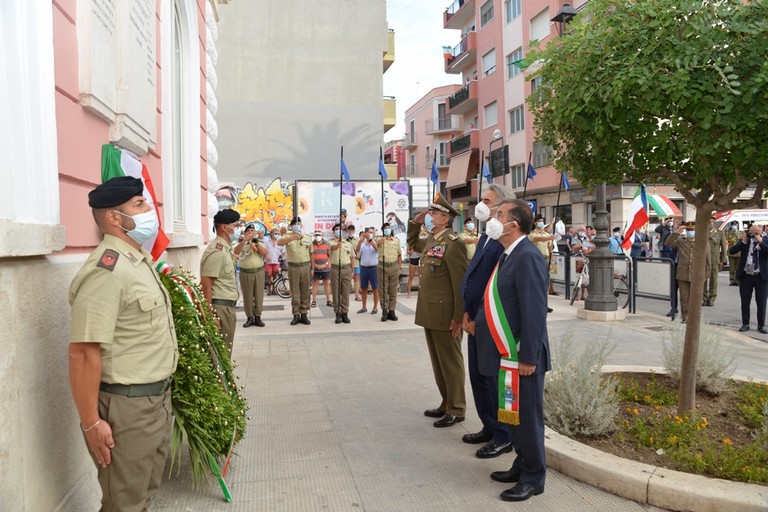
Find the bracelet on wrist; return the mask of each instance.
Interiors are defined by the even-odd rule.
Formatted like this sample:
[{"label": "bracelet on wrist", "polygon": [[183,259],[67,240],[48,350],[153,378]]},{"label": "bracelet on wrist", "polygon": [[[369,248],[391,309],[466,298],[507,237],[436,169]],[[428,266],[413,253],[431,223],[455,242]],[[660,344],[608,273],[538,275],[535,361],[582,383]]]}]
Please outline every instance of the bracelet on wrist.
[{"label": "bracelet on wrist", "polygon": [[87,432],[91,430],[101,423],[101,419],[100,419],[91,426],[87,428],[83,428],[82,423],[81,425],[81,429],[83,432]]}]

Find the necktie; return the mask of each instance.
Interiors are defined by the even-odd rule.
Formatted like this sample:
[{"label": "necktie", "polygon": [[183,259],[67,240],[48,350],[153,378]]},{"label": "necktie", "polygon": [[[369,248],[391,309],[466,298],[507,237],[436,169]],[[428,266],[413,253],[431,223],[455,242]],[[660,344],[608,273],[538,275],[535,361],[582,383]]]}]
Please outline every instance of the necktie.
[{"label": "necktie", "polygon": [[506,252],[502,254],[499,261],[499,267],[500,269],[503,264],[508,255],[507,254]]},{"label": "necktie", "polygon": [[758,251],[757,242],[753,240],[752,244],[753,244],[751,249],[752,259],[752,264],[755,272],[759,271],[758,270]]}]

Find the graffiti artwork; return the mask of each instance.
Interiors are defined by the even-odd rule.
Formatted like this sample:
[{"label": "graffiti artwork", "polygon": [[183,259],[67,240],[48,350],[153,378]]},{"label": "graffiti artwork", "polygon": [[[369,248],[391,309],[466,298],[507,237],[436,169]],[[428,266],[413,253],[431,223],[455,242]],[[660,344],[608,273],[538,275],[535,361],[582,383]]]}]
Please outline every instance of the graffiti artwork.
[{"label": "graffiti artwork", "polygon": [[243,220],[260,224],[269,231],[274,227],[281,227],[288,224],[293,215],[293,185],[281,182],[281,178],[276,178],[265,187],[256,188],[249,182],[243,187],[238,196],[237,204],[232,208],[240,212]]}]

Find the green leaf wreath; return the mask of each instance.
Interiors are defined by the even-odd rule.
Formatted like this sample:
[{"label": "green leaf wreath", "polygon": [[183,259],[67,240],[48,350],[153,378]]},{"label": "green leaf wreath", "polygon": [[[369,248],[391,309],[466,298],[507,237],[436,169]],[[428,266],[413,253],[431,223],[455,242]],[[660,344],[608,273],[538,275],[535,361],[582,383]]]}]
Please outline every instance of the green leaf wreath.
[{"label": "green leaf wreath", "polygon": [[225,475],[234,446],[242,439],[245,429],[247,407],[234,378],[233,367],[237,365],[231,361],[213,314],[190,272],[181,270],[171,270],[170,265],[160,262],[158,268],[162,282],[170,294],[175,327],[179,350],[179,362],[173,379],[172,394],[174,424],[171,445],[171,470],[176,466],[179,471],[183,446],[187,444],[189,451],[193,486],[198,489],[212,477],[217,478],[224,489],[222,476]]}]

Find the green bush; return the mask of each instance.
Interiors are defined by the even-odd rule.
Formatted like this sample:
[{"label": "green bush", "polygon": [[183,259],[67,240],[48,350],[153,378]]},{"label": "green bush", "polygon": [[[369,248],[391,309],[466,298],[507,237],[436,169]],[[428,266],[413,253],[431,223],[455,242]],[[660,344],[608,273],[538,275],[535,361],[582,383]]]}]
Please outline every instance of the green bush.
[{"label": "green bush", "polygon": [[[720,342],[723,335],[720,329],[708,324],[701,324],[696,373],[696,379],[697,389],[717,394],[724,388],[728,380],[734,374],[736,353],[731,347]],[[663,332],[662,348],[663,357],[667,371],[674,381],[679,382],[681,370],[686,325],[678,324],[671,329]]]},{"label": "green bush", "polygon": [[575,355],[572,329],[564,333],[559,342],[553,346],[553,370],[548,373],[544,397],[544,406],[545,422],[549,427],[567,436],[580,436],[597,437],[608,434],[616,429],[615,418],[618,412],[618,402],[615,379],[601,376],[601,370],[607,357],[616,346],[616,342],[610,342],[611,334],[602,340],[589,342],[580,356]]}]

